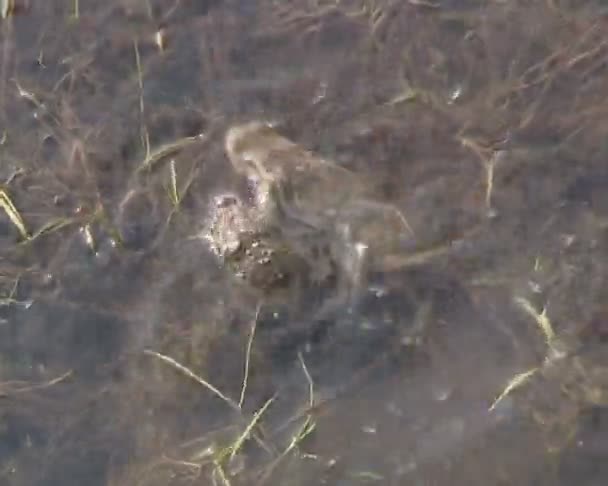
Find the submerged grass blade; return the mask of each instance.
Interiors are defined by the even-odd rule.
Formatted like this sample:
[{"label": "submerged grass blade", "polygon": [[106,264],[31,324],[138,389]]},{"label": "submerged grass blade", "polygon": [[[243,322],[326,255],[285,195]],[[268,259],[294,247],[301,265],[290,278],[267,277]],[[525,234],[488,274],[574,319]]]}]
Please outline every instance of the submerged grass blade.
[{"label": "submerged grass blade", "polygon": [[233,459],[235,455],[239,452],[245,442],[250,436],[254,428],[257,424],[269,406],[273,403],[276,398],[276,395],[266,401],[264,405],[254,415],[252,419],[243,432],[237,439],[229,448],[230,454],[230,459]]},{"label": "submerged grass blade", "polygon": [[217,463],[216,464],[214,470],[214,475],[213,482],[215,486],[218,482],[214,479],[216,474],[217,476],[221,482],[221,485],[226,486],[231,486],[231,484],[221,464]]},{"label": "submerged grass blade", "polygon": [[73,375],[73,370],[70,370],[65,373],[55,378],[45,382],[31,384],[23,382],[0,382],[0,397],[4,397],[21,393],[27,393],[33,391],[49,388],[64,381]]},{"label": "submerged grass blade", "polygon": [[301,352],[299,352],[298,357],[309,386],[309,405],[311,408],[314,407],[314,383],[306,365],[302,356]]},{"label": "submerged grass blade", "polygon": [[79,220],[75,218],[57,218],[46,223],[33,234],[29,240],[29,241],[33,241],[42,236],[47,235],[60,230],[68,226],[78,223]]},{"label": "submerged grass blade", "polygon": [[3,19],[7,19],[11,14],[13,10],[14,6],[14,0],[0,0],[0,17]]},{"label": "submerged grass blade", "polygon": [[293,450],[309,435],[316,429],[316,422],[313,420],[311,415],[308,415],[303,423],[294,435],[291,440],[289,444],[283,452],[281,456],[285,456]]},{"label": "submerged grass blade", "polygon": [[532,369],[516,375],[511,379],[503,391],[499,396],[493,403],[489,408],[489,411],[493,411],[500,402],[506,397],[514,390],[520,387],[526,383],[540,368],[532,368]]},{"label": "submerged grass blade", "polygon": [[[266,484],[280,463],[293,451],[297,449],[300,443],[316,429],[316,423],[313,417],[312,413],[308,413],[303,421],[291,438],[289,443],[284,449],[264,470],[256,482],[256,485]],[[298,353],[298,357],[309,385],[309,399],[308,406],[311,411],[314,406],[314,383],[301,354],[302,353]]]},{"label": "submerged grass blade", "polygon": [[515,298],[515,303],[534,319],[544,336],[548,345],[551,346],[555,339],[555,333],[553,327],[549,318],[545,307],[540,314],[529,301],[521,297]]},{"label": "submerged grass blade", "polygon": [[357,472],[354,472],[349,475],[354,479],[359,480],[367,482],[371,482],[384,481],[385,477],[373,471],[361,471]]},{"label": "submerged grass blade", "polygon": [[179,191],[177,185],[177,174],[175,164],[175,159],[171,159],[169,164],[170,172],[170,180],[169,193],[172,204],[176,207],[180,204],[180,198]]},{"label": "submerged grass blade", "polygon": [[261,305],[258,305],[252,326],[251,332],[248,340],[245,357],[245,367],[243,380],[239,402],[239,407],[242,407],[243,403],[244,403],[246,391],[248,383],[249,372],[250,366],[250,361],[252,346],[254,338]]},{"label": "submerged grass blade", "polygon": [[150,151],[142,162],[137,170],[139,172],[151,169],[160,161],[176,153],[185,147],[197,142],[205,139],[203,133],[195,136],[181,138],[172,142],[162,145],[154,150]]},{"label": "submerged grass blade", "polygon": [[4,189],[0,189],[0,206],[5,212],[10,220],[17,229],[24,240],[28,240],[30,236],[23,219],[19,212],[13,203],[9,195]]},{"label": "submerged grass blade", "polygon": [[278,466],[287,456],[289,454],[296,449],[302,441],[316,429],[316,422],[313,420],[312,415],[308,415],[305,420],[292,437],[291,440],[287,446],[270,464],[266,466],[256,482],[256,485],[266,484]]},{"label": "submerged grass blade", "polygon": [[215,387],[183,365],[174,360],[173,358],[151,350],[144,350],[145,354],[155,357],[168,364],[203,386],[226,403],[232,408],[240,412],[240,408],[236,402],[224,394]]},{"label": "submerged grass blade", "polygon": [[147,156],[150,154],[149,135],[145,122],[145,109],[143,83],[143,74],[139,46],[137,40],[134,40],[133,44],[134,48],[139,94],[140,128],[141,142]]},{"label": "submerged grass blade", "polygon": [[251,420],[242,433],[237,437],[233,443],[222,449],[218,452],[214,460],[215,467],[214,470],[214,474],[218,474],[221,479],[223,484],[230,484],[228,479],[224,471],[224,464],[225,466],[227,461],[232,461],[242,448],[245,442],[252,436],[255,438],[254,429],[269,406],[273,403],[276,398],[276,395],[266,401],[264,405],[254,414]]}]

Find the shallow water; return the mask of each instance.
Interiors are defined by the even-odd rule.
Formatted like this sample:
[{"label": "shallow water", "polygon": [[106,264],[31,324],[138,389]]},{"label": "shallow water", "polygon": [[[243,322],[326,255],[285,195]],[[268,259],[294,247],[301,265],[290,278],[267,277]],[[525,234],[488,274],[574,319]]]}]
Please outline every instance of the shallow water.
[{"label": "shallow water", "polygon": [[[608,335],[605,304],[608,209],[606,203],[605,84],[608,29],[599,2],[401,2],[356,0],[329,2],[111,0],[107,2],[78,2],[17,2],[14,13],[0,23],[0,179],[33,240],[22,243],[15,220],[0,212],[0,485],[380,484],[399,485],[596,485],[608,480],[600,459],[606,455],[607,364],[602,349]],[[328,297],[321,289],[294,294],[297,302],[268,298],[234,278],[200,236],[215,197],[229,192],[248,198],[247,182],[233,172],[224,152],[224,134],[230,125],[253,119],[272,121],[287,138],[353,171],[366,174],[378,197],[403,211],[416,236],[411,252],[443,250],[400,272],[374,275],[356,312],[339,307],[319,321],[312,318]],[[554,360],[536,320],[543,310],[560,342],[578,343],[567,356]],[[514,376],[538,366],[540,371],[489,412],[489,408]]]}]

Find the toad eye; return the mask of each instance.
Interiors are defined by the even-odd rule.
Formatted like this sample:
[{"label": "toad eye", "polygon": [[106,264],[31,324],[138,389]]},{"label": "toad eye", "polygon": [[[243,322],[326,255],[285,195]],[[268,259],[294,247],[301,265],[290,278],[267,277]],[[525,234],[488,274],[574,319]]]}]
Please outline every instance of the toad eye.
[{"label": "toad eye", "polygon": [[236,197],[232,195],[221,195],[223,196],[219,196],[216,200],[216,207],[221,208],[227,208],[238,204],[238,201]]},{"label": "toad eye", "polygon": [[233,164],[237,172],[242,174],[248,177],[259,177],[259,171],[257,166],[251,155],[247,153],[243,153],[233,160]]}]

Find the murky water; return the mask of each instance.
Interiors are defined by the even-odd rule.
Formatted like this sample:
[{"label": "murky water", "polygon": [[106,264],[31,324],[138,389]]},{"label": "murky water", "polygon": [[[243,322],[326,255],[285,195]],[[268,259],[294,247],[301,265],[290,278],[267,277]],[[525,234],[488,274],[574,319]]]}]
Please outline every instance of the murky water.
[{"label": "murky water", "polygon": [[[417,2],[380,0],[314,1],[235,0],[166,2],[147,0],[16,2],[0,24],[0,205],[0,485],[309,485],[313,484],[462,485],[593,485],[606,483],[608,380],[606,306],[608,204],[606,198],[605,88],[608,29],[600,2]],[[223,140],[229,126],[251,120],[272,122],[281,134],[307,150],[365,178],[377,199],[404,214],[415,235],[406,250],[414,263],[399,271],[370,273],[358,306],[334,306],[319,319],[317,311],[332,297],[332,285],[310,286],[275,296],[238,280],[201,236],[217,196],[230,193],[250,202],[252,186],[230,166]]]}]

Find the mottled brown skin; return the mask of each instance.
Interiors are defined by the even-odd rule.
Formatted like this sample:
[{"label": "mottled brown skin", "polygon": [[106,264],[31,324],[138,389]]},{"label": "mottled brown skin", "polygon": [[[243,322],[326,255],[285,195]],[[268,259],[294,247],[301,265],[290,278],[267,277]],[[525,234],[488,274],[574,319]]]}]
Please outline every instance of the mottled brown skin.
[{"label": "mottled brown skin", "polygon": [[329,258],[329,252],[321,253],[322,246],[327,240],[315,232],[305,231],[297,241],[287,239],[275,226],[267,224],[259,218],[256,208],[245,205],[235,194],[225,194],[216,198],[200,236],[209,242],[210,248],[222,261],[235,277],[267,300],[280,299],[296,302],[300,291],[306,287],[323,285],[336,274]]},{"label": "mottled brown skin", "polygon": [[313,154],[309,151],[282,136],[273,128],[262,122],[255,121],[246,124],[234,126],[228,130],[226,137],[226,151],[235,171],[259,183],[258,192],[260,197],[259,204],[270,211],[280,211],[289,218],[316,227],[325,224],[327,217],[334,215],[349,201],[364,194],[365,187],[361,180],[352,172]]},{"label": "mottled brown skin", "polygon": [[[258,121],[232,126],[226,133],[225,149],[233,169],[256,184],[255,223],[260,231],[271,231],[280,234],[284,246],[307,262],[306,268],[312,273],[311,282],[321,282],[335,277],[342,292],[351,300],[365,282],[369,269],[382,270],[383,258],[402,251],[404,241],[411,237],[405,219],[394,207],[368,199],[366,179],[330,161],[318,156],[284,137],[268,124]],[[345,300],[343,295],[337,302]]]}]

